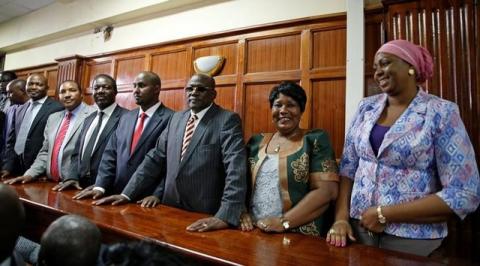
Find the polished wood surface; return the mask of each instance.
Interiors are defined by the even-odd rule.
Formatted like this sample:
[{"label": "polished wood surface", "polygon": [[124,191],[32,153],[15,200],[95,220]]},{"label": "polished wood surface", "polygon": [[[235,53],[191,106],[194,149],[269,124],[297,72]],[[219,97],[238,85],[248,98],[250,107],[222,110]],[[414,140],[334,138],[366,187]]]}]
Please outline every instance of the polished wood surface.
[{"label": "polished wood surface", "polygon": [[52,191],[53,183],[43,182],[30,184],[13,186],[21,198],[27,210],[27,220],[28,226],[26,236],[38,240],[42,231],[55,219],[66,214],[76,214],[84,216],[96,223],[102,231],[104,242],[113,242],[125,240],[148,240],[167,247],[175,251],[210,263],[227,264],[262,265],[399,265],[434,265],[438,263],[426,258],[354,244],[344,248],[329,247],[322,238],[316,238],[293,233],[279,234],[266,234],[256,230],[252,232],[244,232],[234,229],[203,233],[190,233],[184,229],[198,218],[207,217],[203,214],[187,212],[179,209],[163,206],[151,209],[142,208],[134,204],[119,206],[91,206],[91,200],[77,201],[72,200],[73,191],[57,192]]}]

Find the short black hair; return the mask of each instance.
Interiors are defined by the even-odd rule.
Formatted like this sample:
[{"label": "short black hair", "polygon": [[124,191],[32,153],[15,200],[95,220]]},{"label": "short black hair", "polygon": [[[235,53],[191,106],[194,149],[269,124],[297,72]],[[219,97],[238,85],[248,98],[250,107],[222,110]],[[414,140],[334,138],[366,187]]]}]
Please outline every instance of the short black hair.
[{"label": "short black hair", "polygon": [[60,88],[63,84],[67,83],[67,82],[76,84],[79,89],[80,92],[84,92],[83,91],[80,85],[77,81],[73,80],[66,80],[62,82],[58,88],[59,90]]},{"label": "short black hair", "polygon": [[104,78],[108,80],[112,83],[112,87],[115,91],[116,92],[118,91],[117,88],[116,80],[112,77],[110,75],[104,74],[99,74],[95,76],[92,82],[92,84],[93,86],[93,82],[98,78]]},{"label": "short black hair", "polygon": [[4,82],[8,82],[16,79],[17,77],[16,73],[12,71],[0,71],[1,80],[0,81]]},{"label": "short black hair", "polygon": [[280,93],[287,96],[291,97],[300,107],[301,112],[303,113],[305,109],[307,98],[306,94],[303,88],[294,82],[290,81],[283,81],[283,82],[276,86],[272,89],[269,96],[270,108],[274,107],[273,106],[274,101],[278,98]]}]

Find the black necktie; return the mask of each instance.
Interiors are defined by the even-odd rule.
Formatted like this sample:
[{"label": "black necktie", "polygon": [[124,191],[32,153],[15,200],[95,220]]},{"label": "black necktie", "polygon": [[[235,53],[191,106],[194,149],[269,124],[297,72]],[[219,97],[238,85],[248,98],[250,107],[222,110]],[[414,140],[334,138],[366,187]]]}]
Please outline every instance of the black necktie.
[{"label": "black necktie", "polygon": [[94,146],[102,124],[102,119],[104,114],[101,110],[98,114],[98,122],[88,141],[88,142],[83,154],[81,168],[82,166],[81,172],[86,174],[84,175],[89,175],[90,173],[90,168],[91,158]]}]

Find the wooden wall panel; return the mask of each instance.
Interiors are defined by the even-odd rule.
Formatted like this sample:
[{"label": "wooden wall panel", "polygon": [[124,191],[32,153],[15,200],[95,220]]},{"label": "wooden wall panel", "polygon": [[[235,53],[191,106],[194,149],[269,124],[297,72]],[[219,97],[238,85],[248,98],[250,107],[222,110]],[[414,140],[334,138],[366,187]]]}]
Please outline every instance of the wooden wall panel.
[{"label": "wooden wall panel", "polygon": [[131,110],[138,107],[135,102],[135,100],[131,91],[119,91],[117,94],[116,98],[116,102],[121,106],[130,110]]},{"label": "wooden wall panel", "polygon": [[228,110],[233,111],[234,111],[235,90],[235,86],[224,86],[220,85],[222,86],[217,86],[216,91],[217,89],[217,96],[215,100],[216,104],[217,104]]},{"label": "wooden wall panel", "polygon": [[335,151],[336,156],[340,157],[343,149],[345,129],[345,123],[344,119],[334,119],[340,117],[345,117],[345,79],[334,79],[330,80],[321,80],[312,82],[312,96],[313,100],[312,113],[313,128],[321,128],[327,131]]},{"label": "wooden wall panel", "polygon": [[47,83],[49,87],[47,94],[50,96],[54,97],[56,94],[57,86],[60,84],[57,84],[57,78],[58,68],[56,64],[46,64],[48,65],[44,65],[28,68],[23,69],[15,70],[17,77],[23,79],[27,80],[28,76],[32,74],[41,74],[45,76],[47,80]]},{"label": "wooden wall panel", "polygon": [[245,105],[249,107],[247,109],[246,107],[245,116],[243,120],[244,126],[244,133],[247,140],[253,135],[258,133],[269,132],[274,132],[276,131],[272,122],[272,118],[268,98],[269,94],[272,88],[278,84],[274,83],[267,83],[265,84],[250,84],[246,85],[245,90]]},{"label": "wooden wall panel", "polygon": [[150,71],[157,73],[160,77],[162,81],[162,88],[171,88],[180,86],[184,86],[185,81],[187,74],[187,67],[189,67],[189,64],[187,64],[187,55],[185,50],[178,51],[164,52],[157,54],[152,54],[151,65]]},{"label": "wooden wall panel", "polygon": [[178,89],[164,90],[161,91],[160,95],[160,99],[164,105],[172,109],[172,110],[179,111],[184,110],[186,107],[185,95],[183,87]]},{"label": "wooden wall panel", "polygon": [[119,90],[130,90],[134,87],[132,85],[134,80],[138,73],[145,70],[145,56],[136,56],[138,57],[124,58],[118,59],[116,65],[115,73],[115,77],[117,82],[117,86]]},{"label": "wooden wall panel", "polygon": [[315,31],[313,33],[312,40],[313,38],[312,64],[312,68],[345,67],[346,61],[346,28],[335,29],[330,29]]},{"label": "wooden wall panel", "polygon": [[237,72],[236,68],[237,64],[237,42],[231,43],[215,44],[204,47],[194,47],[194,59],[204,56],[215,55],[219,55],[225,57],[225,62],[223,68],[219,74],[218,72],[218,76],[229,75],[236,74]]},{"label": "wooden wall panel", "polygon": [[94,77],[100,74],[104,74],[111,75],[113,71],[112,70],[112,63],[111,59],[106,61],[100,61],[102,62],[93,61],[87,62],[84,69],[85,69],[82,81],[82,84],[83,88],[87,88],[85,92],[91,94],[91,92],[90,88]]},{"label": "wooden wall panel", "polygon": [[48,95],[53,97],[56,95],[56,91],[57,91],[60,84],[57,84],[57,76],[58,72],[57,69],[46,70],[46,75],[48,82],[49,87],[48,94]]},{"label": "wooden wall panel", "polygon": [[248,40],[247,45],[247,73],[276,71],[289,70],[296,70],[300,68],[300,33],[297,34]]}]

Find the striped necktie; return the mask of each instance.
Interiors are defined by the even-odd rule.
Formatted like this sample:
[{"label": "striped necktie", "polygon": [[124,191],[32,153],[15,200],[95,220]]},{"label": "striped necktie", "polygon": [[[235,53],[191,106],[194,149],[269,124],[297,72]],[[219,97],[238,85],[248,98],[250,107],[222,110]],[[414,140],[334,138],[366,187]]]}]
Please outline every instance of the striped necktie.
[{"label": "striped necktie", "polygon": [[192,137],[195,130],[195,122],[198,118],[194,113],[189,119],[187,123],[183,140],[181,155],[181,160],[183,160],[183,158],[190,143]]}]

